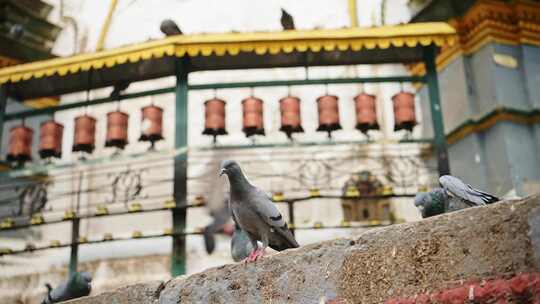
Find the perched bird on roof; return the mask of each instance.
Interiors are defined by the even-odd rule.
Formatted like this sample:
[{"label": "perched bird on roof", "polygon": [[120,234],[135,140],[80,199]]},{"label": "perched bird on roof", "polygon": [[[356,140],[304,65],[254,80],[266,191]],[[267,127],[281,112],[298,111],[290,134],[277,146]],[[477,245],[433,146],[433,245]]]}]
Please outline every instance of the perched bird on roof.
[{"label": "perched bird on roof", "polygon": [[69,277],[68,281],[65,282],[53,289],[50,284],[46,283],[46,286],[48,290],[47,295],[41,304],[49,304],[61,302],[89,295],[91,291],[91,283],[92,279],[91,275],[87,272],[76,272]]},{"label": "perched bird on roof", "polygon": [[161,22],[160,27],[161,32],[165,34],[166,36],[181,35],[183,34],[179,27],[178,26],[173,20],[169,19],[166,19]]},{"label": "perched bird on roof", "polygon": [[494,203],[501,199],[490,194],[474,188],[470,185],[465,183],[458,178],[450,175],[445,175],[440,177],[439,181],[441,185],[449,194],[453,196],[461,199],[470,206],[476,206]]},{"label": "perched bird on roof", "polygon": [[294,30],[295,28],[294,20],[292,16],[286,11],[282,8],[281,11],[281,17],[280,21],[283,28],[283,30]]},{"label": "perched bird on roof", "polygon": [[245,232],[235,223],[235,229],[232,236],[231,243],[231,255],[234,261],[237,262],[245,260],[254,249],[250,239],[246,232]]},{"label": "perched bird on roof", "polygon": [[423,218],[467,208],[477,206],[493,203],[499,201],[500,199],[492,195],[476,189],[467,184],[463,183],[460,179],[449,175],[440,177],[439,181],[443,188],[437,188],[429,192],[424,192],[418,193],[415,197],[415,206],[420,209]]},{"label": "perched bird on roof", "polygon": [[[279,211],[268,196],[260,189],[250,184],[243,173],[239,165],[234,160],[227,160],[222,162],[220,170],[220,175],[226,174],[229,180],[230,188],[230,199],[229,203],[234,222],[244,231],[247,233],[253,247],[253,251],[247,256],[246,262],[252,262],[263,256],[265,249],[269,246],[275,250],[280,251],[290,248],[295,248],[299,246]],[[258,248],[257,240],[262,242],[262,247]]]}]

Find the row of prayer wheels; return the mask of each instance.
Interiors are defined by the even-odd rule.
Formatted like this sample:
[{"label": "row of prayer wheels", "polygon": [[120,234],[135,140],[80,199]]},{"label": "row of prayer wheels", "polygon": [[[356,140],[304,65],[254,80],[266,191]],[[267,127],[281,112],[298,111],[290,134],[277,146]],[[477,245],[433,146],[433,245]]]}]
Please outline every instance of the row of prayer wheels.
[{"label": "row of prayer wheels", "polygon": [[[41,158],[61,157],[63,132],[64,126],[52,119],[41,124],[39,142],[39,154]],[[31,157],[33,130],[22,125],[11,128],[7,160],[17,162],[29,161]],[[356,128],[364,133],[373,130],[379,129],[376,112],[376,103],[375,96],[366,93],[362,93],[354,97],[356,117]],[[263,100],[252,96],[242,100],[243,118],[243,131],[247,137],[265,134],[263,118]],[[79,152],[92,153],[95,147],[96,119],[86,114],[75,118],[74,137],[72,151]],[[406,130],[411,131],[416,124],[414,95],[407,92],[400,92],[392,97],[395,117],[395,130]],[[333,131],[341,129],[339,114],[338,97],[333,95],[325,95],[317,98],[319,126],[316,131],[325,131],[330,135]],[[107,130],[105,146],[123,149],[128,143],[128,114],[117,110],[107,114]],[[288,96],[280,99],[281,125],[280,130],[290,138],[293,133],[304,132],[301,122],[300,99],[293,96]],[[153,147],[155,142],[163,139],[162,132],[163,109],[154,105],[142,107],[142,130],[139,141],[149,141]],[[215,136],[228,134],[225,127],[225,101],[217,98],[213,98],[205,102],[205,127],[203,134]]]},{"label": "row of prayer wheels", "polygon": [[[42,123],[40,127],[40,131],[38,152],[41,158],[61,157],[63,133],[63,125],[53,120],[49,120]],[[31,152],[32,146],[33,130],[26,126],[22,125],[13,127],[10,131],[10,136],[7,160],[11,162],[25,162],[31,160]],[[74,125],[74,137],[72,149],[73,152],[79,152],[92,153],[95,148],[96,120],[95,118],[85,114],[75,118]],[[118,110],[107,113],[107,129],[105,147],[114,147],[122,149],[128,144],[128,114]],[[153,105],[142,108],[142,129],[139,141],[149,141],[153,146],[155,142],[163,139],[162,132],[162,125],[163,109]]]},{"label": "row of prayer wheels", "polygon": [[[394,131],[403,130],[412,131],[413,127],[417,124],[415,110],[414,94],[407,92],[399,92],[392,97],[395,120]],[[354,97],[356,117],[356,128],[365,134],[370,130],[378,130],[379,126],[377,120],[375,96],[365,93],[361,93]],[[242,100],[243,120],[243,131],[247,137],[265,134],[263,118],[263,100],[252,96]],[[317,99],[319,125],[316,131],[325,131],[330,135],[333,131],[341,129],[339,114],[338,97],[334,95],[324,95]],[[214,136],[214,142],[217,136],[227,134],[225,120],[225,100],[216,98],[205,101],[205,128],[202,134]],[[293,96],[288,96],[280,99],[281,126],[280,130],[290,138],[292,133],[304,132],[301,122],[300,99]]]}]

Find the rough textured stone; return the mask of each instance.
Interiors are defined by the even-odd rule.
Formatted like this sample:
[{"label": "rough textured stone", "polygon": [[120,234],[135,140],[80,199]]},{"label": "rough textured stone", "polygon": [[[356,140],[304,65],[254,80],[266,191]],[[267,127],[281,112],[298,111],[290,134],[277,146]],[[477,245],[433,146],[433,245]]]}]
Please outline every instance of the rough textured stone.
[{"label": "rough textured stone", "polygon": [[126,287],[115,293],[109,293],[90,298],[70,303],[119,303],[123,300],[132,303],[153,303],[157,301],[162,304],[183,303],[319,303],[320,299],[340,299],[347,303],[381,303],[389,299],[426,293],[452,288],[463,282],[533,272],[540,270],[539,251],[540,196],[536,196],[520,201],[507,201],[484,207],[472,208],[420,221],[371,230],[350,239],[340,239],[311,245],[277,254],[252,264],[230,264],[187,277],[173,279],[162,286],[157,283],[143,291],[140,285]]},{"label": "rough textured stone", "polygon": [[117,304],[142,303],[146,304],[157,303],[160,293],[164,286],[164,282],[159,281],[132,285],[120,288],[113,292],[108,292],[95,296],[85,297],[65,302],[66,303],[75,304]]}]

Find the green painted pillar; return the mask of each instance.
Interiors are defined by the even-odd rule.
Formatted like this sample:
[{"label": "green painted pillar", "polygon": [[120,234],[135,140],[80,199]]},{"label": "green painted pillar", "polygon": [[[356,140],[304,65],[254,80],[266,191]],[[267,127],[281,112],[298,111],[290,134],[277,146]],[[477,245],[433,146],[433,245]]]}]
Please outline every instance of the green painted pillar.
[{"label": "green painted pillar", "polygon": [[433,44],[423,49],[424,61],[426,69],[426,78],[429,94],[431,113],[433,123],[434,135],[434,144],[437,157],[439,175],[451,174],[450,173],[448,154],[446,139],[444,131],[444,125],[442,112],[442,108],[440,102],[440,96],[437,72],[436,67],[436,48]]},{"label": "green painted pillar", "polygon": [[77,272],[78,258],[78,251],[79,231],[79,227],[80,219],[77,217],[75,217],[72,222],[71,247],[69,266],[69,272],[70,276],[76,272]]},{"label": "green painted pillar", "polygon": [[0,148],[1,148],[3,137],[3,133],[5,118],[5,113],[8,95],[7,97],[7,85],[0,85]]},{"label": "green painted pillar", "polygon": [[[174,183],[173,188],[175,201],[177,208],[172,209],[173,225],[173,240],[171,262],[171,273],[173,277],[186,273],[186,247],[185,236],[180,234],[184,233],[186,222],[186,208],[181,208],[187,204],[186,200],[187,196],[187,153],[180,153],[174,157]],[[188,68],[189,68],[187,60],[183,59],[179,59],[176,63],[176,74],[177,80],[175,93],[176,97],[175,130],[175,148],[178,149],[187,146],[188,126]]]}]

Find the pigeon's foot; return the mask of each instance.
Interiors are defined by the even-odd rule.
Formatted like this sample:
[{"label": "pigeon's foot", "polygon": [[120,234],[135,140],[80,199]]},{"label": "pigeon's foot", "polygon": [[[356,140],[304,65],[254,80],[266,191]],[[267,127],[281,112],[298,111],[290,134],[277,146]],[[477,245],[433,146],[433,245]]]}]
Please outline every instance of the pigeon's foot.
[{"label": "pigeon's foot", "polygon": [[249,255],[245,260],[244,258],[244,263],[253,262],[257,261],[257,259],[261,258],[264,254],[264,249],[254,249]]}]

